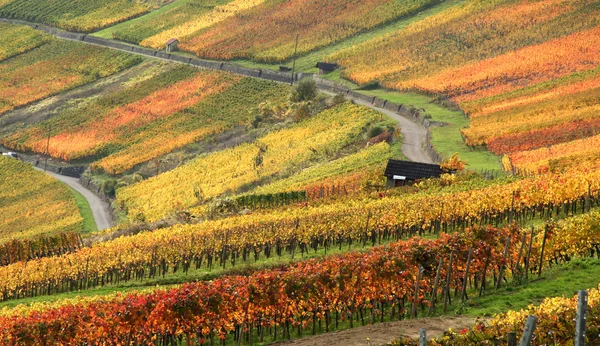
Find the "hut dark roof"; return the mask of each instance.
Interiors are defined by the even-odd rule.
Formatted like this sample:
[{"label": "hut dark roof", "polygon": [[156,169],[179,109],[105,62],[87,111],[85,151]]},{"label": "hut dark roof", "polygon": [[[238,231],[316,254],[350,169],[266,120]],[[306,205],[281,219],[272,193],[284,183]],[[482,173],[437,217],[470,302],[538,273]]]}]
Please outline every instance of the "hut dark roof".
[{"label": "hut dark roof", "polygon": [[339,66],[339,65],[334,63],[318,62],[316,65],[316,67],[322,70],[327,71],[332,71],[336,70]]},{"label": "hut dark roof", "polygon": [[180,42],[175,38],[173,38],[169,39],[166,43],[168,45],[172,44],[176,42]]},{"label": "hut dark roof", "polygon": [[391,178],[398,176],[406,177],[406,180],[415,180],[435,177],[439,177],[443,172],[439,165],[406,161],[389,159],[384,175]]}]

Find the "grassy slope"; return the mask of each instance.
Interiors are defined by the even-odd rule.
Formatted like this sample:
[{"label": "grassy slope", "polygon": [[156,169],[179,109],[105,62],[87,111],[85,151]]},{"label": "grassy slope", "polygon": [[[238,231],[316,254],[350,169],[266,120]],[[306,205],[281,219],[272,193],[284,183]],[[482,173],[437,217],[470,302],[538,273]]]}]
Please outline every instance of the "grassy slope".
[{"label": "grassy slope", "polygon": [[571,297],[576,294],[578,290],[596,288],[600,280],[600,259],[575,259],[568,263],[554,267],[544,272],[539,279],[536,274],[530,277],[530,282],[523,286],[508,285],[489,295],[485,295],[481,298],[472,298],[469,306],[460,307],[454,310],[472,316],[489,316],[510,310],[520,310],[531,304],[539,304],[547,297]]},{"label": "grassy slope", "polygon": [[434,103],[430,97],[414,93],[401,93],[380,89],[375,90],[365,90],[360,92],[368,95],[375,96],[397,103],[411,105],[417,108],[423,108],[426,112],[432,116],[432,120],[438,122],[445,123],[448,125],[431,127],[432,135],[432,143],[438,153],[446,157],[450,157],[453,153],[457,152],[461,158],[468,164],[467,168],[473,170],[501,170],[500,160],[497,156],[490,152],[485,150],[475,150],[467,146],[464,142],[460,133],[460,129],[468,126],[469,120],[465,117],[463,112],[459,110],[447,108]]},{"label": "grassy slope", "polygon": [[71,192],[72,192],[83,219],[83,227],[82,232],[83,234],[95,232],[97,231],[97,226],[91,209],[88,202],[85,197],[75,190],[70,188]]},{"label": "grassy slope", "polygon": [[[431,127],[432,135],[432,142],[437,152],[448,158],[456,152],[467,164],[468,169],[479,171],[484,170],[491,170],[500,171],[502,170],[499,158],[491,152],[484,150],[475,150],[467,146],[464,142],[460,133],[460,129],[469,126],[469,121],[461,110],[444,107],[434,102],[432,98],[428,96],[416,93],[402,93],[379,88],[370,90],[356,90],[366,95],[375,96],[396,103],[409,105],[423,109],[432,116],[432,121],[443,123],[447,125]],[[343,79],[340,72],[337,71],[324,76],[327,79],[346,86],[352,89],[358,89],[357,85],[347,80]]]}]

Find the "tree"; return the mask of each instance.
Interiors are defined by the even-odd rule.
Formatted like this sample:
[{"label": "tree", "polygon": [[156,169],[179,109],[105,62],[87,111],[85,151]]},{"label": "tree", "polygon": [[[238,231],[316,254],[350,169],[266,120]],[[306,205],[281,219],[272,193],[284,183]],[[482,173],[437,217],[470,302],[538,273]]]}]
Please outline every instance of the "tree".
[{"label": "tree", "polygon": [[298,83],[294,91],[293,90],[292,100],[295,102],[312,100],[316,98],[318,91],[317,87],[316,82],[313,78],[307,77],[303,77]]}]

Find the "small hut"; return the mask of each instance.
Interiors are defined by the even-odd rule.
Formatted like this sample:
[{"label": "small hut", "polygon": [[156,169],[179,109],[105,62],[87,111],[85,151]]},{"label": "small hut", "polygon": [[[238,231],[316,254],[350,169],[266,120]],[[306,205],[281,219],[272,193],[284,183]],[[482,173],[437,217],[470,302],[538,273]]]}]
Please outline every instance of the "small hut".
[{"label": "small hut", "polygon": [[323,75],[334,71],[338,69],[339,67],[339,65],[334,63],[318,62],[316,65],[316,66],[319,70],[319,75]]},{"label": "small hut", "polygon": [[392,188],[402,186],[409,185],[418,180],[435,177],[439,177],[443,172],[440,165],[389,159],[384,175],[387,177],[386,188]]},{"label": "small hut", "polygon": [[172,38],[166,42],[166,52],[169,53],[176,51],[177,51],[177,46],[179,42],[177,39],[173,38]]}]

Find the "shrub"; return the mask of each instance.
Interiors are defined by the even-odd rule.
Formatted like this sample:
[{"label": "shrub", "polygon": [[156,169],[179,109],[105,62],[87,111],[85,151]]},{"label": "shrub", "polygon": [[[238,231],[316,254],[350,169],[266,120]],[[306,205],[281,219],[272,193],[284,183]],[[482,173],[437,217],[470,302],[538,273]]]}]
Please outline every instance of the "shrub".
[{"label": "shrub", "polygon": [[300,80],[297,85],[295,89],[292,93],[292,101],[296,102],[301,101],[307,101],[315,99],[317,95],[318,91],[317,87],[316,82],[313,78],[305,77]]},{"label": "shrub", "polygon": [[371,138],[375,137],[383,133],[384,131],[384,129],[380,126],[375,126],[368,130],[368,137]]}]

